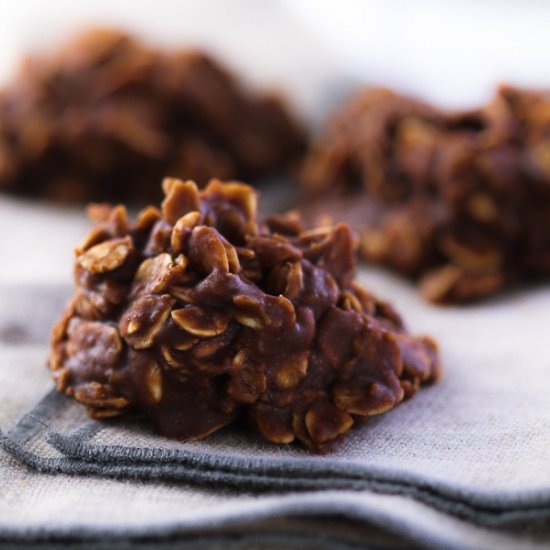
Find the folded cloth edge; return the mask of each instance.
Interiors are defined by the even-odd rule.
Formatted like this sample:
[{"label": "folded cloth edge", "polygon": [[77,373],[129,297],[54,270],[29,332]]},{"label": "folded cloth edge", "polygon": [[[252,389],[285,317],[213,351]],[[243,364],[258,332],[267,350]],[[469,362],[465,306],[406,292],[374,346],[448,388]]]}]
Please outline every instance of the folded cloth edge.
[{"label": "folded cloth edge", "polygon": [[[340,490],[360,491],[365,490],[386,494],[407,496],[442,511],[484,526],[501,526],[550,519],[550,491],[545,489],[519,493],[481,493],[443,483],[439,480],[390,469],[371,468],[351,463],[330,464],[325,456],[295,459],[284,458],[270,459],[224,456],[190,451],[153,449],[145,454],[143,448],[104,445],[91,446],[88,440],[106,425],[93,421],[85,424],[68,436],[50,430],[50,420],[60,408],[72,402],[52,389],[29,412],[25,414],[7,434],[0,431],[0,446],[21,462],[41,472],[75,475],[94,475],[107,477],[184,482],[201,486],[213,486],[260,492],[290,491],[294,492]],[[26,449],[25,444],[40,433],[63,457],[43,457]]]}]

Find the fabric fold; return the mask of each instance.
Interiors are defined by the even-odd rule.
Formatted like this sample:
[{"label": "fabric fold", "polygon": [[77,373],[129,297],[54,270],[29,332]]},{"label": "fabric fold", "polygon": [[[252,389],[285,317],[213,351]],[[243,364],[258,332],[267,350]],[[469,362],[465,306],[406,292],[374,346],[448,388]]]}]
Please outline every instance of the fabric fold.
[{"label": "fabric fold", "polygon": [[[115,534],[121,544],[124,537],[155,536],[174,531],[186,536],[200,528],[206,540],[235,541],[222,530],[229,524],[238,526],[243,549],[252,530],[250,521],[270,520],[302,514],[314,518],[323,534],[326,516],[357,522],[349,532],[375,525],[402,538],[405,548],[414,543],[423,548],[546,548],[550,539],[550,393],[550,357],[542,348],[549,321],[550,290],[542,288],[511,294],[486,304],[463,309],[437,308],[421,303],[409,286],[379,270],[361,272],[366,284],[382,296],[391,296],[417,332],[433,333],[441,344],[446,373],[442,382],[390,412],[358,426],[327,455],[315,456],[294,446],[277,446],[264,443],[244,428],[231,427],[200,441],[181,442],[161,437],[139,421],[115,420],[100,422],[90,420],[82,406],[52,390],[40,399],[52,384],[45,369],[47,334],[67,289],[20,286],[16,291],[0,288],[0,302],[11,307],[0,312],[0,446],[19,462],[0,451],[0,482],[5,494],[0,499],[0,540],[25,537],[34,532],[44,540],[54,537],[80,537],[90,529],[94,538]],[[287,548],[315,544],[309,535]],[[334,538],[345,550],[356,542]],[[28,517],[28,502],[33,502],[33,517]]]},{"label": "fabric fold", "polygon": [[[550,491],[497,492],[475,491],[405,471],[362,464],[358,461],[336,459],[329,456],[312,457],[300,452],[294,456],[274,455],[267,457],[255,455],[247,456],[237,449],[233,454],[209,452],[207,442],[184,443],[164,440],[164,449],[154,445],[159,438],[140,425],[117,421],[105,423],[87,420],[75,426],[69,419],[82,419],[82,412],[78,404],[52,390],[6,434],[0,434],[0,445],[23,463],[42,472],[184,482],[200,486],[223,487],[247,491],[268,492],[288,491],[293,492],[339,490],[368,491],[410,497],[444,512],[486,526],[502,526],[544,521],[550,517]],[[230,429],[228,434],[222,433],[217,439],[239,439],[239,434]],[[126,440],[127,445],[116,443],[117,438]],[[142,446],[132,445],[138,440]]]}]

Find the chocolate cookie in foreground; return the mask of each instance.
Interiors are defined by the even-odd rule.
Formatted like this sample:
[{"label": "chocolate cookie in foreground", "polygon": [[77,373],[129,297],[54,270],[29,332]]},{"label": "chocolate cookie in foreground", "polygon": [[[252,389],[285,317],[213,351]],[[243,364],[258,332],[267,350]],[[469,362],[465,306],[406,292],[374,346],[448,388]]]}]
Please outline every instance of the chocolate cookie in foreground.
[{"label": "chocolate cookie in foreground", "polygon": [[303,182],[311,194],[324,195],[315,208],[320,211],[331,210],[335,218],[348,220],[361,235],[360,253],[369,260],[382,263],[418,280],[422,292],[427,299],[437,302],[462,302],[482,298],[519,282],[543,279],[550,277],[550,97],[542,92],[515,89],[502,86],[491,103],[480,109],[459,113],[447,112],[383,89],[366,91],[344,105],[332,118],[312,149],[304,165]]},{"label": "chocolate cookie in foreground", "polygon": [[96,225],[75,253],[75,294],[53,332],[49,364],[59,389],[86,406],[91,416],[100,419],[135,412],[150,420],[162,434],[183,439],[202,438],[243,416],[262,437],[274,443],[290,443],[296,439],[315,451],[323,451],[359,419],[387,412],[427,383],[436,381],[441,371],[437,347],[431,338],[410,336],[394,309],[362,288],[354,281],[356,261],[354,239],[346,224],[305,231],[296,215],[278,215],[261,222],[256,218],[256,193],[247,185],[214,180],[201,192],[193,182],[166,178],[163,185],[166,196],[160,210],[151,206],[141,212],[134,224],[128,221],[125,207],[94,206],[89,211]]},{"label": "chocolate cookie in foreground", "polygon": [[28,60],[17,78],[0,93],[0,190],[47,198],[61,202],[117,200],[143,204],[161,199],[157,183],[166,174],[185,174],[203,185],[212,177],[258,179],[284,173],[302,152],[304,141],[302,130],[279,99],[274,96],[253,93],[214,59],[197,50],[159,51],[128,35],[110,30],[95,30],[84,33],[57,53]]}]

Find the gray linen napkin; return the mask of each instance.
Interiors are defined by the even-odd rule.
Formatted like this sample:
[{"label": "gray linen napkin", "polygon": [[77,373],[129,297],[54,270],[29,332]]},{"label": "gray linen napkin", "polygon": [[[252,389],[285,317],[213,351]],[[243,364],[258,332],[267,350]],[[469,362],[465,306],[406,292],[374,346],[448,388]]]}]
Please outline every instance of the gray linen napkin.
[{"label": "gray linen napkin", "polygon": [[[249,525],[269,517],[337,515],[360,523],[335,534],[333,542],[354,547],[350,536],[369,525],[392,533],[422,546],[489,548],[543,547],[550,542],[550,355],[543,340],[550,326],[550,290],[542,288],[512,294],[486,304],[463,308],[435,308],[422,303],[408,284],[371,269],[361,275],[370,287],[393,300],[416,332],[424,331],[439,337],[447,373],[442,383],[419,393],[414,399],[356,429],[329,456],[317,457],[295,447],[279,447],[263,443],[237,427],[226,429],[203,441],[185,443],[158,437],[143,423],[121,421],[91,422],[78,404],[47,389],[51,386],[44,366],[48,332],[70,290],[62,287],[0,286],[0,335],[2,364],[0,372],[2,447],[23,463],[44,474],[31,473],[35,489],[49,501],[60,498],[55,480],[74,497],[88,494],[91,488],[118,485],[112,504],[128,506],[130,487],[147,487],[150,494],[177,491],[178,499],[189,499],[196,507],[185,506],[181,516],[152,514],[140,529],[119,517],[115,534],[122,537],[206,529],[210,537],[227,536],[225,529],[238,527],[247,537],[255,532]],[[97,533],[97,521],[82,526],[82,502],[79,515],[66,510],[63,525],[52,521],[47,509],[22,522],[20,509],[2,509],[5,498],[20,501],[16,486],[8,484],[7,494],[0,498],[0,534],[17,538],[24,531],[65,533]],[[288,529],[275,530],[270,520],[268,529],[257,531],[290,548],[312,540],[319,528],[301,529],[291,542]],[[132,485],[118,480],[125,478],[134,478]],[[38,524],[49,517],[49,527]]]}]

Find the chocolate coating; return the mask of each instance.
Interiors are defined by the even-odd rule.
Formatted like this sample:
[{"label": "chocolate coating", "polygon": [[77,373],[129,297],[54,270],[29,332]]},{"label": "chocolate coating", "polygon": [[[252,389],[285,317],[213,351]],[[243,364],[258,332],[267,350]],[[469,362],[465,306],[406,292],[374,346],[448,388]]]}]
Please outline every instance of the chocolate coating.
[{"label": "chocolate coating", "polygon": [[[541,279],[550,277],[550,99],[544,92],[513,89],[502,86],[492,101],[481,109],[457,113],[447,112],[384,89],[367,90],[343,105],[333,116],[313,147],[304,165],[303,183],[312,194],[324,194],[316,208],[322,212],[331,211],[336,219],[348,220],[361,235],[360,253],[368,260],[382,263],[418,280],[424,297],[437,302],[462,302],[482,298],[520,281]],[[351,220],[347,206],[337,207],[341,201],[355,203]]]},{"label": "chocolate coating", "polygon": [[395,310],[355,284],[355,241],[347,225],[304,230],[295,214],[274,216],[261,223],[256,216],[256,193],[245,184],[213,181],[200,193],[194,183],[166,178],[163,185],[166,197],[160,210],[150,207],[140,213],[136,222],[129,224],[124,207],[91,207],[90,214],[97,224],[75,253],[75,293],[52,335],[50,364],[58,389],[83,403],[94,418],[122,415],[133,410],[152,420],[160,433],[184,439],[204,437],[243,415],[267,441],[288,444],[296,439],[319,452],[348,430],[356,419],[386,412],[417,391],[421,384],[437,380],[441,370],[436,344],[428,337],[410,337]]},{"label": "chocolate coating", "polygon": [[0,92],[0,190],[40,197],[62,202],[116,200],[141,204],[161,199],[157,182],[166,174],[182,174],[204,185],[211,177],[260,179],[287,172],[304,147],[303,131],[277,96],[251,92],[219,62],[202,52],[191,49],[170,52],[155,49],[135,38],[116,31],[97,29],[84,33],[55,53],[30,59],[22,67],[17,77]]}]

